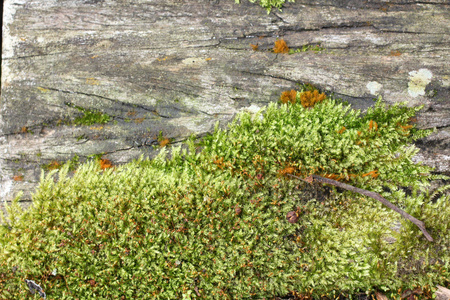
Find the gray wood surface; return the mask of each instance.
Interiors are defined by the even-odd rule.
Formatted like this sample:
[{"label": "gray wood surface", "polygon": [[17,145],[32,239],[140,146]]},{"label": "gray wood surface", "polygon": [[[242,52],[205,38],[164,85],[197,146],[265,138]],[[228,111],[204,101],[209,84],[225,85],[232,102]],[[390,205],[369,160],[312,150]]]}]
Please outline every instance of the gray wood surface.
[{"label": "gray wood surface", "polygon": [[[25,190],[24,206],[38,183],[42,164],[70,159],[76,154],[84,161],[89,155],[102,153],[115,164],[125,163],[143,154],[152,156],[159,132],[178,144],[192,134],[210,133],[217,120],[224,126],[241,110],[255,111],[278,99],[282,91],[297,88],[296,83],[309,83],[348,100],[354,107],[364,109],[373,104],[373,99],[379,95],[390,103],[405,101],[410,105],[426,105],[417,122],[421,128],[438,127],[436,134],[416,143],[423,150],[416,159],[437,168],[437,172],[450,173],[450,83],[449,60],[450,6],[447,0],[411,1],[345,1],[307,0],[286,4],[282,11],[274,10],[269,14],[262,8],[245,0],[239,5],[229,0],[5,0],[4,11],[0,116],[0,199],[9,201],[18,190]],[[113,117],[110,122],[102,125],[76,126],[72,121],[81,113],[74,106],[101,111]],[[292,49],[320,45],[324,51],[308,51],[292,54],[277,54],[270,51],[277,39],[284,39]],[[257,52],[249,44],[259,45]]]}]

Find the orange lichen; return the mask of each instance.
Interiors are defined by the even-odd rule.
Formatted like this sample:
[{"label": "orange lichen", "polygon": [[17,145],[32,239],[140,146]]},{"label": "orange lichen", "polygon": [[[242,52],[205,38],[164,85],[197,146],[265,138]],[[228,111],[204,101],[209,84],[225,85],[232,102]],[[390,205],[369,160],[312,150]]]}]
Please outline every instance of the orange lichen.
[{"label": "orange lichen", "polygon": [[376,122],[372,120],[370,120],[369,125],[369,131],[375,130],[376,131],[378,130],[378,126]]},{"label": "orange lichen", "polygon": [[330,173],[326,173],[324,174],[320,174],[322,177],[338,181],[340,181],[344,179],[346,180],[350,180],[350,178],[353,178],[357,176],[356,174],[338,174]]},{"label": "orange lichen", "polygon": [[106,159],[100,159],[99,162],[101,169],[104,170],[110,168],[114,167],[113,166],[110,160]]},{"label": "orange lichen", "polygon": [[397,51],[392,50],[390,53],[390,56],[400,56],[402,53],[400,51],[396,50]]},{"label": "orange lichen", "polygon": [[378,170],[374,170],[372,171],[371,171],[367,173],[362,175],[362,177],[371,176],[373,178],[377,178],[379,174],[378,175]]},{"label": "orange lichen", "polygon": [[143,116],[142,118],[138,118],[134,119],[134,123],[138,124],[142,123],[145,119]]},{"label": "orange lichen", "polygon": [[289,103],[295,104],[296,103],[296,99],[297,91],[293,90],[289,91],[283,91],[280,97],[280,101],[284,104]]},{"label": "orange lichen", "polygon": [[56,161],[52,161],[48,166],[48,169],[51,170],[59,169],[61,165],[60,163]]},{"label": "orange lichen", "polygon": [[23,181],[24,176],[22,175],[15,175],[13,178],[14,181]]},{"label": "orange lichen", "polygon": [[170,143],[170,142],[169,138],[164,138],[160,140],[159,143],[160,147],[164,147]]},{"label": "orange lichen", "polygon": [[288,53],[289,51],[289,47],[288,47],[286,42],[282,39],[281,40],[277,40],[275,41],[275,45],[273,49],[274,53]]},{"label": "orange lichen", "polygon": [[223,162],[224,158],[222,157],[219,158],[215,157],[217,158],[213,160],[213,163],[217,165],[220,169],[223,169],[225,166]]},{"label": "orange lichen", "polygon": [[413,125],[406,125],[404,126],[399,123],[396,124],[404,131],[407,131],[413,127]]},{"label": "orange lichen", "polygon": [[289,174],[294,174],[294,173],[296,170],[296,168],[288,164],[287,166],[280,170],[278,170],[278,174],[281,176],[283,176]]},{"label": "orange lichen", "polygon": [[300,98],[302,106],[306,108],[311,107],[312,107],[317,103],[323,101],[326,97],[327,96],[323,93],[319,93],[318,89],[313,91],[307,91],[300,94]]},{"label": "orange lichen", "polygon": [[251,48],[255,51],[257,51],[259,46],[258,44],[254,45],[255,44],[250,44]]},{"label": "orange lichen", "polygon": [[21,128],[21,133],[27,133],[28,132],[28,128],[24,126],[24,127]]}]

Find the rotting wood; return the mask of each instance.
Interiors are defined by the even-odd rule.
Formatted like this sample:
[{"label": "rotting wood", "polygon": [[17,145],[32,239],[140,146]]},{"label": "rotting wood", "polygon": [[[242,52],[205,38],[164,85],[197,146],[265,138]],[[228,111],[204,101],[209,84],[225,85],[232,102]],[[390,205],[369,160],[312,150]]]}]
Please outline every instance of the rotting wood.
[{"label": "rotting wood", "polygon": [[391,209],[399,213],[403,217],[408,220],[415,224],[421,230],[428,241],[433,241],[433,239],[427,231],[423,222],[415,218],[407,213],[384,198],[380,194],[355,187],[351,185],[347,184],[334,180],[326,178],[316,175],[311,175],[304,179],[297,176],[291,174],[287,174],[290,176],[303,181],[307,182],[311,184],[315,181],[336,186],[350,191],[359,193],[367,196],[379,201]]}]

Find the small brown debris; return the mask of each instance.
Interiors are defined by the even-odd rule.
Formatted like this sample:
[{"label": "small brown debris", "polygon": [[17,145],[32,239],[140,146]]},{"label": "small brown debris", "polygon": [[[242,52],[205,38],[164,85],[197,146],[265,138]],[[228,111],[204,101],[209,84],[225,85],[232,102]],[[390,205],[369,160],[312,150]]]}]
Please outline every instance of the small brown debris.
[{"label": "small brown debris", "polygon": [[292,223],[296,223],[298,220],[298,216],[295,211],[291,211],[287,213],[286,218],[288,221],[288,222]]},{"label": "small brown debris", "polygon": [[379,292],[375,292],[376,298],[378,300],[388,300],[388,298],[383,294]]},{"label": "small brown debris", "polygon": [[238,206],[236,206],[235,209],[236,215],[240,215],[242,211],[242,209]]}]

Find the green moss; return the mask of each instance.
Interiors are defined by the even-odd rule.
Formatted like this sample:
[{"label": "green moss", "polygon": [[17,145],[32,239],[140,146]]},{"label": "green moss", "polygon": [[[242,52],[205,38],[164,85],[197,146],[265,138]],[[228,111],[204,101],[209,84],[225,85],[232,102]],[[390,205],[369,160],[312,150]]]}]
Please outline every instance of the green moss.
[{"label": "green moss", "polygon": [[77,117],[73,122],[73,124],[78,125],[88,125],[101,124],[105,124],[109,122],[111,118],[110,116],[101,112],[93,110],[91,110],[78,106],[74,105],[70,103],[66,103],[67,106],[75,108],[79,111],[83,113],[83,116]]},{"label": "green moss", "polygon": [[[397,298],[404,290],[449,285],[448,274],[450,270],[449,238],[450,196],[427,194],[426,187],[433,178],[428,167],[410,162],[417,150],[409,143],[430,133],[410,126],[408,121],[420,108],[388,107],[380,101],[364,115],[335,100],[328,98],[308,110],[297,104],[272,104],[258,115],[242,114],[225,130],[217,129],[197,145],[192,137],[184,147],[173,147],[169,160],[166,146],[154,160],[140,160],[102,171],[98,163],[91,161],[80,166],[72,178],[67,177],[69,166],[43,174],[39,188],[33,196],[34,207],[23,213],[16,201],[7,209],[11,220],[7,227],[0,228],[0,298],[27,299],[30,294],[23,279],[33,280],[41,285],[49,298],[63,299],[258,299],[285,295],[290,292],[312,297],[346,295],[364,292],[383,291],[390,299]],[[293,174],[304,177],[312,173],[342,180],[359,187],[379,193],[423,222],[435,241],[428,243],[416,227],[402,220],[400,216],[370,198],[293,180],[285,174]],[[300,217],[297,223],[290,224],[285,217],[292,210]],[[403,225],[398,233],[392,228],[397,221]],[[406,194],[405,186],[413,192]]]},{"label": "green moss", "polygon": [[41,164],[40,168],[44,171],[58,170],[62,168],[64,165],[68,167],[69,171],[74,171],[78,167],[80,163],[79,161],[79,157],[76,153],[71,159],[65,162],[54,160],[46,164]]},{"label": "green moss", "polygon": [[312,51],[316,53],[323,52],[321,51],[327,50],[319,45],[321,44],[316,44],[318,45],[304,45],[300,48],[295,49],[293,48],[289,49],[289,54],[301,53],[302,52]]},{"label": "green moss", "polygon": [[[266,9],[269,14],[271,10],[273,8],[278,8],[280,11],[282,7],[286,0],[248,0],[253,3],[254,3],[258,1],[260,5],[261,6]],[[235,3],[240,3],[240,0],[235,0]],[[288,2],[296,2],[293,0],[288,0]]]}]

